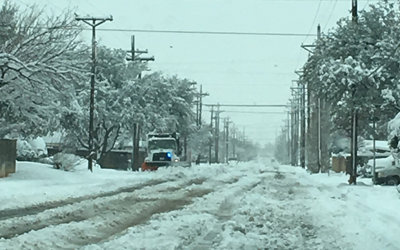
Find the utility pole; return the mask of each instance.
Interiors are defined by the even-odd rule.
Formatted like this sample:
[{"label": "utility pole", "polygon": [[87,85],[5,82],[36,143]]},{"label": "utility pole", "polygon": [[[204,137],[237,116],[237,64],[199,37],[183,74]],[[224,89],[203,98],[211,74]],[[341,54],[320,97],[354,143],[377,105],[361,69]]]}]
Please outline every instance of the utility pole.
[{"label": "utility pole", "polygon": [[306,98],[306,91],[305,84],[304,82],[300,83],[299,81],[299,86],[300,84],[302,88],[301,91],[301,99],[300,103],[301,103],[300,107],[301,111],[301,138],[300,157],[301,167],[304,168],[305,168],[305,156],[306,136],[306,113],[305,109],[306,109],[305,105],[306,101],[305,96]]},{"label": "utility pole", "polygon": [[[321,128],[321,108],[322,110],[321,103],[321,99],[322,98],[318,97],[317,102],[317,109],[318,117],[317,121],[318,137],[317,135],[318,141],[318,167],[320,171],[322,167],[322,153]],[[317,30],[317,41],[321,40],[320,39],[321,33],[321,29],[320,25],[318,25]],[[328,169],[328,173],[329,175],[329,171]]]},{"label": "utility pole", "polygon": [[[138,171],[139,167],[140,167],[139,158],[139,153],[140,131],[141,129],[140,124],[134,122],[133,127],[132,148],[132,153],[131,166],[132,170],[137,171]],[[131,52],[131,57],[126,58],[127,61],[136,61],[140,62],[153,61],[155,60],[154,56],[152,57],[138,57],[142,54],[148,53],[148,50],[135,50],[135,37],[133,34],[131,37],[131,50],[127,52]],[[140,80],[142,76],[141,71],[138,76],[139,81]]]},{"label": "utility pole", "polygon": [[287,132],[287,139],[288,155],[288,160],[290,161],[291,157],[290,159],[292,151],[290,134],[290,125],[289,127],[290,119],[290,112],[288,112],[287,115],[287,121],[285,123],[286,128]]},{"label": "utility pole", "polygon": [[[327,108],[323,100],[313,92],[308,83],[307,82],[307,86],[304,86],[303,93],[305,95],[302,99],[304,109],[307,109],[307,112],[302,112],[306,118],[306,122],[301,125],[306,126],[306,134],[307,138],[304,144],[307,148],[304,158],[308,157],[307,158],[308,162],[308,167],[315,172],[321,171],[322,167],[328,163],[327,157],[329,158],[327,151],[326,141],[323,142],[321,130],[322,125],[321,118],[321,110]],[[308,48],[316,48],[321,37],[321,28],[318,23],[317,30],[317,44],[309,45],[302,45],[301,47],[312,53],[314,52]],[[302,70],[295,73],[302,73]],[[324,123],[326,126],[326,121],[324,118]],[[324,134],[328,133],[325,130]]]},{"label": "utility pole", "polygon": [[219,131],[220,115],[223,111],[220,110],[220,106],[221,105],[217,104],[216,118],[215,135],[215,158],[217,163],[219,163]]},{"label": "utility pole", "polygon": [[230,119],[228,116],[225,120],[225,163],[228,163],[229,155],[229,129]]},{"label": "utility pole", "polygon": [[[358,148],[357,135],[358,137],[357,128],[357,119],[358,121],[357,107],[355,107],[356,102],[354,101],[355,99],[356,91],[356,87],[357,86],[353,85],[352,94],[353,105],[352,110],[352,130],[351,128],[352,133],[351,144],[352,144],[351,155],[352,162],[351,163],[351,171],[350,175],[349,184],[355,183],[353,184],[356,185],[357,173],[357,152]],[[352,21],[354,26],[358,25],[357,24],[358,19],[357,8],[357,0],[352,0]]]},{"label": "utility pole", "polygon": [[295,166],[297,161],[297,152],[296,148],[297,140],[296,129],[297,123],[296,125],[297,107],[296,108],[297,95],[296,97],[295,95],[293,100],[291,100],[290,118],[291,138],[292,138],[291,143],[291,149],[292,147],[290,161],[291,162],[291,166]]},{"label": "utility pole", "polygon": [[245,127],[243,127],[243,142],[246,143],[246,138]]},{"label": "utility pole", "polygon": [[376,160],[376,120],[375,113],[374,111],[373,122],[373,164],[371,172],[372,172],[372,179],[374,185],[376,180],[375,178]]},{"label": "utility pole", "polygon": [[232,134],[232,153],[234,158],[236,158],[236,129],[234,124],[233,123]]},{"label": "utility pole", "polygon": [[93,149],[94,143],[93,133],[94,131],[94,104],[95,86],[96,64],[96,27],[102,24],[107,21],[114,21],[112,16],[104,18],[90,17],[80,17],[76,16],[75,20],[82,21],[92,27],[92,62],[91,77],[90,100],[90,106],[89,129],[89,136],[88,149],[89,153],[88,158],[88,169],[93,172],[93,157],[95,153]]},{"label": "utility pole", "polygon": [[199,120],[199,95],[197,95],[197,100],[195,101],[196,105],[196,126],[199,127],[199,123],[200,125]]},{"label": "utility pole", "polygon": [[[300,120],[302,112],[302,97],[301,93],[302,89],[301,87],[291,87],[293,100],[290,100],[291,104],[291,134],[292,138],[291,143],[291,165],[294,166],[298,166],[299,160],[298,162],[298,157],[301,152],[301,139],[301,124]],[[291,81],[294,82],[298,83],[300,81],[295,80]],[[300,152],[299,151],[300,148]]]},{"label": "utility pole", "polygon": [[198,110],[198,126],[201,126],[202,124],[202,98],[209,95],[208,93],[203,93],[202,90],[202,85],[200,85],[200,91],[199,100],[200,98],[198,106],[199,107]]},{"label": "utility pole", "polygon": [[[214,105],[211,105],[211,112],[210,127],[210,131],[213,135],[213,128],[214,112]],[[212,160],[212,137],[209,141],[209,164],[211,164]]]},{"label": "utility pole", "polygon": [[223,152],[223,163],[226,163],[226,136],[227,135],[226,131],[227,125],[226,127],[227,122],[227,118],[224,118],[223,123],[223,149],[224,149]]}]

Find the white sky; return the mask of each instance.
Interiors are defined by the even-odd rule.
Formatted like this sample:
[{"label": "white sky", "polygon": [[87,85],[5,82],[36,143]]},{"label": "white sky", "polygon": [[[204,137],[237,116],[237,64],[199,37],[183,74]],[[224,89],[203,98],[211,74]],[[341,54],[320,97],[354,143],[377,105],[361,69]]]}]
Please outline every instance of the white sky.
[{"label": "white sky", "polygon": [[[297,36],[263,36],[145,33],[125,31],[100,31],[96,32],[101,44],[109,47],[130,49],[131,35],[135,35],[137,49],[148,49],[150,56],[155,56],[156,62],[150,62],[150,68],[155,71],[161,70],[170,75],[176,74],[182,78],[189,78],[203,85],[203,90],[211,95],[203,99],[205,104],[280,104],[287,104],[291,95],[290,88],[292,81],[298,79],[294,71],[299,70],[306,60],[309,53],[299,47],[302,43],[311,44],[316,36],[305,37]],[[102,24],[99,28],[116,29],[128,29],[241,32],[316,34],[317,23],[321,24],[322,31],[326,32],[342,17],[350,17],[351,0],[142,0],[56,0],[16,0],[16,4],[29,4],[35,2],[57,12],[69,6],[77,8],[76,12],[80,15],[102,16],[113,15],[114,21]],[[223,117],[229,117],[241,131],[245,127],[247,137],[262,144],[273,142],[286,117],[285,108],[247,108],[223,107],[224,111],[241,111],[241,113],[227,112],[220,115]],[[359,10],[363,9],[369,3],[374,3],[378,1],[358,0]],[[203,116],[208,122],[210,118],[209,108],[203,107]],[[83,35],[90,42],[91,32],[86,30]],[[242,111],[253,112],[247,114]]]}]

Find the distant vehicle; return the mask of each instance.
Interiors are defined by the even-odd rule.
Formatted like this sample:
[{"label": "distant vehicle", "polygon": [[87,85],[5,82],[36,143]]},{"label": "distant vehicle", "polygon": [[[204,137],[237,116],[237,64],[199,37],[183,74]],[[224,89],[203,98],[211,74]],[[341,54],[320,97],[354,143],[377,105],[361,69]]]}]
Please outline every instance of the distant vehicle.
[{"label": "distant vehicle", "polygon": [[147,135],[146,147],[147,149],[147,156],[144,161],[142,165],[142,171],[149,171],[156,170],[160,167],[177,166],[190,166],[190,162],[181,161],[182,154],[182,150],[180,142],[180,135],[175,132],[173,133],[151,133]]},{"label": "distant vehicle", "polygon": [[[376,159],[376,164],[374,176],[373,180],[375,185],[383,184],[390,185],[395,185],[397,186],[400,182],[400,168],[396,166],[394,158],[391,156],[388,157],[380,159]],[[372,164],[370,160],[368,164],[368,166]]]}]

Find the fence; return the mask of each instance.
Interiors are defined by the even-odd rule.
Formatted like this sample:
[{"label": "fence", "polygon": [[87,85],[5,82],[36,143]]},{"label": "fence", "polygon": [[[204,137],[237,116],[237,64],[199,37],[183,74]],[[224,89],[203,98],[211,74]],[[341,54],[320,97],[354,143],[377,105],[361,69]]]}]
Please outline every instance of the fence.
[{"label": "fence", "polygon": [[0,139],[0,178],[5,177],[9,176],[8,175],[16,172],[16,168],[17,144],[17,140],[4,139]]},{"label": "fence", "polygon": [[345,172],[346,174],[346,163],[348,160],[348,159],[343,157],[333,156],[332,159],[332,170],[336,172],[337,173],[341,172]]}]

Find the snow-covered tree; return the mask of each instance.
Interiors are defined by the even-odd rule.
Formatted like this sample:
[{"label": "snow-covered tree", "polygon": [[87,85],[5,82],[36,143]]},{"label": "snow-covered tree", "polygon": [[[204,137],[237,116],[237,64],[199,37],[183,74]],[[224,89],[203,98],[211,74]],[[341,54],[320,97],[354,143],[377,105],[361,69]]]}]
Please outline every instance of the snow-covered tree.
[{"label": "snow-covered tree", "polygon": [[[122,90],[129,91],[130,94],[135,95],[133,90],[124,89],[125,84],[129,86],[130,81],[129,76],[132,77],[139,72],[139,68],[131,67],[125,60],[126,54],[123,50],[111,49],[102,46],[97,49],[96,72],[95,97],[94,130],[93,134],[94,138],[94,149],[96,152],[97,158],[101,163],[101,158],[109,151],[113,148],[124,125],[124,117],[127,113],[121,99]],[[89,114],[90,92],[89,83],[85,86],[77,86],[75,90],[76,94],[76,98],[69,106],[71,111],[64,116],[62,120],[63,127],[67,130],[70,135],[75,137],[79,147],[88,148],[89,124]],[[136,71],[130,75],[130,71]],[[89,82],[89,77],[85,82]]]},{"label": "snow-covered tree", "polygon": [[[98,50],[97,56],[96,77],[94,133],[94,147],[98,160],[101,164],[102,157],[114,147],[122,133],[122,140],[132,136],[133,124],[137,123],[141,125],[142,131],[146,133],[155,130],[167,132],[177,131],[181,133],[189,131],[193,118],[192,110],[194,94],[190,82],[176,77],[166,78],[159,72],[147,75],[140,79],[138,77],[139,73],[147,68],[146,64],[134,62],[125,62],[126,54],[123,50],[111,49],[101,46]],[[74,136],[81,147],[88,148],[89,110],[89,88],[85,86],[78,86],[75,91],[77,93],[76,100],[69,105],[71,112],[65,115],[62,120],[63,126]]]},{"label": "snow-covered tree", "polygon": [[86,48],[78,38],[81,30],[70,11],[66,11],[60,15],[48,15],[34,5],[22,12],[14,5],[9,2],[5,1],[0,11],[0,44],[1,48],[0,55],[0,138],[11,132],[15,132],[25,136],[34,136],[46,134],[59,128],[59,122],[60,114],[65,111],[64,102],[71,100],[71,85],[75,82],[79,82],[86,74],[85,66],[87,62],[78,57],[86,52]]},{"label": "snow-covered tree", "polygon": [[396,102],[400,96],[400,92],[398,86],[400,77],[398,73],[399,67],[400,43],[399,12],[394,4],[387,1],[382,1],[375,5],[371,5],[371,9],[361,11],[357,25],[346,19],[341,19],[333,30],[327,34],[322,36],[321,40],[317,42],[317,47],[304,66],[304,75],[303,80],[308,83],[313,91],[333,107],[331,117],[335,129],[341,129],[349,133],[351,121],[351,109],[357,109],[359,116],[359,126],[361,133],[370,131],[369,125],[372,117],[379,117],[378,127],[383,128],[388,117],[392,117],[395,112],[399,110],[399,106]]},{"label": "snow-covered tree", "polygon": [[[188,141],[188,145],[192,152],[192,155],[195,156],[199,154],[200,154],[204,156],[209,155],[209,146],[211,141],[212,143],[214,138],[212,134],[210,126],[202,126],[202,127],[195,129],[195,131],[191,133],[189,138]],[[214,152],[214,147],[212,147],[212,152]]]},{"label": "snow-covered tree", "polygon": [[134,115],[141,119],[139,121],[143,128],[144,132],[148,132],[156,130],[162,132],[167,132],[176,131],[185,136],[189,135],[190,132],[194,131],[194,116],[193,109],[195,94],[195,89],[192,82],[186,79],[181,79],[175,76],[171,77],[166,77],[162,75],[162,72],[157,72],[144,76],[138,83],[138,92],[140,95],[136,97],[139,109]]}]

